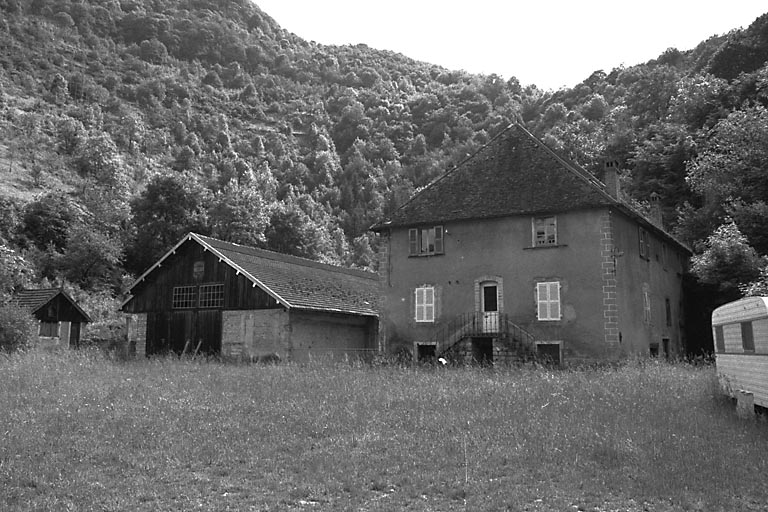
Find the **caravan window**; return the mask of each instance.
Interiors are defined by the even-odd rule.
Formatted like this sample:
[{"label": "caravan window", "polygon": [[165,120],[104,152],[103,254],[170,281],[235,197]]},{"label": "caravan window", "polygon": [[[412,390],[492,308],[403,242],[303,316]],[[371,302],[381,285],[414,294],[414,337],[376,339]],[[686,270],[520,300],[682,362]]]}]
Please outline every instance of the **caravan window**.
[{"label": "caravan window", "polygon": [[742,347],[745,352],[754,352],[754,339],[753,335],[752,322],[741,322],[741,331]]}]

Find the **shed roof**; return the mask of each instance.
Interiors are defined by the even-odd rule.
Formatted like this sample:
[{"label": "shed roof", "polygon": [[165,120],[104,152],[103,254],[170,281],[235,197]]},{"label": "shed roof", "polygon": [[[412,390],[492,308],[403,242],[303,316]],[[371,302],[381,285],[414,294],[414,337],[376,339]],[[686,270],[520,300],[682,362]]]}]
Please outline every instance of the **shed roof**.
[{"label": "shed roof", "polygon": [[48,288],[44,289],[26,289],[16,292],[9,303],[28,310],[33,314],[41,310],[58,296],[60,295],[76,309],[83,317],[85,322],[91,322],[92,320],[64,290],[60,288]]},{"label": "shed roof", "polygon": [[372,226],[371,230],[378,231],[390,228],[451,221],[561,212],[602,207],[614,207],[687,250],[684,245],[632,207],[609,194],[604,183],[578,165],[563,158],[518,123],[512,123],[477,151],[413,196],[387,219]]},{"label": "shed roof", "polygon": [[184,243],[190,241],[198,243],[243,275],[285,307],[290,308],[371,316],[378,316],[378,276],[374,273],[321,263],[311,260],[227,242],[194,233],[190,233],[133,283],[131,289],[143,280]]}]

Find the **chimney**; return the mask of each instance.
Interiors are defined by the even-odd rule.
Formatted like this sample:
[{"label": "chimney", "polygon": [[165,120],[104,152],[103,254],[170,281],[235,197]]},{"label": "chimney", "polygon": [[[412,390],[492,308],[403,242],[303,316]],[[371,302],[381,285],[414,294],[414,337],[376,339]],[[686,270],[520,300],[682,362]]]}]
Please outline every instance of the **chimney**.
[{"label": "chimney", "polygon": [[604,169],[603,182],[605,185],[605,191],[612,197],[617,200],[619,199],[620,190],[618,173],[619,169],[619,162],[616,160],[606,160]]},{"label": "chimney", "polygon": [[650,221],[655,225],[663,229],[663,221],[661,203],[661,197],[658,193],[654,192],[650,195],[650,208],[649,213]]}]

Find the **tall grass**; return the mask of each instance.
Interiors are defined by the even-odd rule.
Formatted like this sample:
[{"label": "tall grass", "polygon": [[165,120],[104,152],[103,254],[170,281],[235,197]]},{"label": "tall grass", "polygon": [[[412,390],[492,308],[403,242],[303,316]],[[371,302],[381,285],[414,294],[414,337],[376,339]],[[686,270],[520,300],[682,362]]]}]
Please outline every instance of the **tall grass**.
[{"label": "tall grass", "polygon": [[768,501],[767,463],[768,427],[763,423],[738,420],[731,404],[718,393],[713,368],[657,363],[631,363],[621,367],[581,370],[369,367],[349,365],[244,366],[163,359],[122,363],[109,361],[98,354],[33,352],[0,358],[0,510],[280,510],[293,509],[332,510],[585,510],[754,510]]}]

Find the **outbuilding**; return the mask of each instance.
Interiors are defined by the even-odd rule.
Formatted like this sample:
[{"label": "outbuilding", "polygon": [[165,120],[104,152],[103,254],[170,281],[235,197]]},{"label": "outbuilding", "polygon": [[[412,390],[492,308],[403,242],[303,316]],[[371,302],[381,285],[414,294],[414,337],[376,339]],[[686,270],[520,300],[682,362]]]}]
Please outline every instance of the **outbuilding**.
[{"label": "outbuilding", "polygon": [[748,297],[720,306],[712,312],[712,323],[718,380],[726,393],[740,401],[752,402],[762,407],[768,407],[768,297]]},{"label": "outbuilding", "polygon": [[370,358],[377,349],[378,313],[377,309],[378,281],[376,274],[227,242],[190,232],[136,280],[129,290],[130,295],[121,308],[127,314],[129,346],[139,355],[177,353],[221,355],[226,358],[252,360],[275,359],[303,362],[318,359]]},{"label": "outbuilding", "polygon": [[90,317],[78,305],[62,288],[47,288],[45,289],[25,289],[15,293],[11,302],[12,304],[27,310],[36,318],[39,323],[38,335],[42,346],[53,347],[57,346],[74,348],[79,347],[82,325],[91,321]]}]

